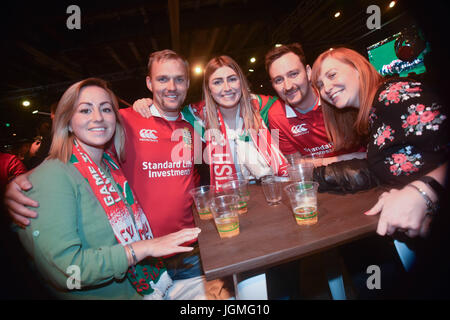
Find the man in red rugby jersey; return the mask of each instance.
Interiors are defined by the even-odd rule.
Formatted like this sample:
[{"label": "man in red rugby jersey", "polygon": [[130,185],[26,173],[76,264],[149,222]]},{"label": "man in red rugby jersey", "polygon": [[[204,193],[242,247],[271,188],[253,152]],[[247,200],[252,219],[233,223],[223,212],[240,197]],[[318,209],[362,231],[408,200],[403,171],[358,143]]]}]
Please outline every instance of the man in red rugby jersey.
[{"label": "man in red rugby jersey", "polygon": [[[126,150],[126,160],[121,164],[124,172],[140,203],[147,215],[155,237],[167,234],[186,228],[195,227],[193,218],[192,205],[193,201],[189,193],[197,184],[199,177],[194,168],[194,141],[202,141],[194,138],[195,134],[193,128],[184,118],[180,111],[186,96],[189,85],[189,71],[188,62],[178,54],[170,50],[163,50],[151,54],[149,58],[146,85],[153,94],[153,103],[149,109],[153,116],[147,119],[135,112],[130,108],[120,109],[127,138]],[[196,277],[202,275],[198,246],[195,244],[195,249],[190,252],[181,254],[165,259],[169,274],[173,280],[179,280]]]},{"label": "man in red rugby jersey", "polygon": [[[193,148],[194,134],[192,126],[185,122],[180,112],[180,107],[184,101],[189,85],[187,62],[174,52],[169,50],[162,50],[150,55],[146,80],[147,87],[153,92],[154,104],[150,107],[153,117],[146,119],[136,113],[130,108],[121,109],[120,113],[122,117],[127,138],[127,143],[125,147],[126,159],[121,165],[126,176],[136,194],[141,205],[147,214],[154,233],[158,237],[194,225],[191,207],[193,203],[188,191],[195,187],[194,174]],[[172,155],[172,151],[178,148],[180,152]],[[174,139],[172,138],[176,132],[181,132]]]},{"label": "man in red rugby jersey", "polygon": [[300,44],[294,43],[273,48],[265,55],[265,66],[274,88],[281,100],[273,104],[268,113],[269,128],[279,130],[279,148],[286,155],[298,153],[302,155],[314,154],[323,156],[327,163],[354,157],[365,157],[365,153],[354,153],[358,151],[365,151],[359,147],[337,151],[333,150],[333,144],[329,141],[324,123],[319,92],[311,84],[311,67],[307,64],[304,52]]}]

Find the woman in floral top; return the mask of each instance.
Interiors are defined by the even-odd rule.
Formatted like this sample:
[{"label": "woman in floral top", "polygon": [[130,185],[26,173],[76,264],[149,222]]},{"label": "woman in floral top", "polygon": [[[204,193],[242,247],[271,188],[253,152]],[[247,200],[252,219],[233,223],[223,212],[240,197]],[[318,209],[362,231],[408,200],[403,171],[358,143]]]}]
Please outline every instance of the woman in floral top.
[{"label": "woman in floral top", "polygon": [[424,86],[420,82],[395,81],[384,83],[380,89],[369,119],[371,130],[371,143],[368,148],[368,157],[377,175],[386,183],[393,182],[405,184],[416,178],[416,174],[421,175],[435,168],[437,163],[442,162],[445,152],[437,152],[446,145],[444,130],[446,115],[442,113],[443,107],[437,103]]},{"label": "woman in floral top", "polygon": [[[384,81],[369,62],[357,52],[346,48],[325,51],[317,59],[313,66],[312,79],[319,89],[323,99],[332,105],[323,113],[330,137],[345,137],[353,130],[368,143],[367,161],[370,171],[381,183],[391,185],[401,189],[393,189],[381,195],[376,205],[365,214],[370,215],[381,213],[377,231],[380,235],[393,234],[396,230],[404,231],[409,237],[426,236],[431,218],[429,214],[434,210],[445,181],[447,161],[446,146],[448,142],[447,133],[448,114],[444,107],[429,90],[419,82],[414,82],[407,79]],[[353,128],[346,128],[338,124],[344,123],[339,109],[350,107],[360,109]]]}]

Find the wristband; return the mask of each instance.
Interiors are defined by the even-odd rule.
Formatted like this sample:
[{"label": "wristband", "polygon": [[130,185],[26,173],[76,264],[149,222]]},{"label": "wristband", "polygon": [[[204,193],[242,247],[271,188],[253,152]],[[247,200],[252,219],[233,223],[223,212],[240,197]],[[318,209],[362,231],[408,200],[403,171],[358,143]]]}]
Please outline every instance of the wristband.
[{"label": "wristband", "polygon": [[411,184],[409,184],[405,186],[407,186],[411,187],[415,189],[419,192],[426,202],[427,209],[429,214],[433,214],[436,213],[437,209],[437,205],[434,204],[431,200],[427,193],[420,188],[415,185]]},{"label": "wristband", "polygon": [[442,199],[445,194],[445,188],[438,182],[433,178],[429,176],[423,176],[417,179],[417,180],[421,181],[429,186],[435,193],[438,199]]},{"label": "wristband", "polygon": [[133,265],[137,265],[138,261],[137,257],[136,256],[135,252],[131,245],[128,244],[126,245],[128,249],[129,249],[133,259]]}]

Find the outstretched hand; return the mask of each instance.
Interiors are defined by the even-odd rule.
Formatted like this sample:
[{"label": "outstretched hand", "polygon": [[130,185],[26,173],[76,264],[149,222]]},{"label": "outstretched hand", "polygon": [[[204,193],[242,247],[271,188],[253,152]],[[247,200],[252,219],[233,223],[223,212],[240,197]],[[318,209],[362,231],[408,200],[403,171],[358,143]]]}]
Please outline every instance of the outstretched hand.
[{"label": "outstretched hand", "polygon": [[201,228],[187,228],[176,232],[160,237],[149,240],[147,244],[149,247],[148,256],[156,257],[160,257],[176,253],[193,251],[193,247],[179,246],[182,244],[197,238],[199,233],[201,232]]},{"label": "outstretched hand", "polygon": [[427,213],[427,207],[425,201],[417,191],[410,187],[404,187],[402,190],[392,189],[388,192],[384,192],[379,198],[377,203],[369,210],[364,214],[369,215],[375,215],[380,213],[380,217],[377,228],[377,233],[382,236],[387,235],[392,235],[396,231],[404,232],[411,238],[418,236],[424,237],[428,234],[431,218]]},{"label": "outstretched hand", "polygon": [[136,100],[133,104],[133,110],[138,113],[145,118],[149,118],[151,117],[151,113],[149,109],[149,106],[151,106],[153,102],[151,98],[143,98]]}]

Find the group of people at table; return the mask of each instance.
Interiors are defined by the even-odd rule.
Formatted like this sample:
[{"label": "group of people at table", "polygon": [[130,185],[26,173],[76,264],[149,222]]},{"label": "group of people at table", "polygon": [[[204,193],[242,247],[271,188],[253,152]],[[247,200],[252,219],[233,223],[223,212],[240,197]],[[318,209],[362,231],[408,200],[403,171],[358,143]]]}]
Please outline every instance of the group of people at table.
[{"label": "group of people at table", "polygon": [[[210,184],[220,189],[227,176],[237,172],[257,179],[266,174],[287,177],[287,155],[321,154],[328,164],[314,169],[314,179],[319,182],[319,191],[356,192],[382,184],[392,186],[391,190],[382,194],[375,206],[363,214],[370,215],[380,214],[377,233],[382,236],[401,232],[412,238],[426,237],[439,199],[444,191],[446,173],[447,111],[430,89],[422,83],[408,79],[383,79],[365,57],[347,47],[324,51],[310,67],[300,44],[294,43],[273,48],[266,54],[265,66],[278,97],[253,94],[239,65],[230,56],[213,57],[205,67],[203,83],[204,101],[183,106],[189,86],[189,63],[171,49],[155,52],[149,56],[146,83],[154,98],[137,100],[132,108],[119,109],[117,99],[104,80],[93,78],[85,79],[70,86],[60,98],[53,123],[53,139],[48,158],[38,168],[9,182],[5,195],[5,203],[10,216],[15,223],[20,240],[55,297],[67,299],[207,299],[206,281],[202,273],[197,237],[201,230],[195,227],[189,191],[199,185],[199,177],[195,167],[194,144],[203,141],[203,154],[210,167]],[[69,289],[66,280],[71,276],[68,267],[79,266],[81,288]],[[257,161],[249,161],[242,151],[251,149]],[[270,133],[278,132],[277,140]]]}]

